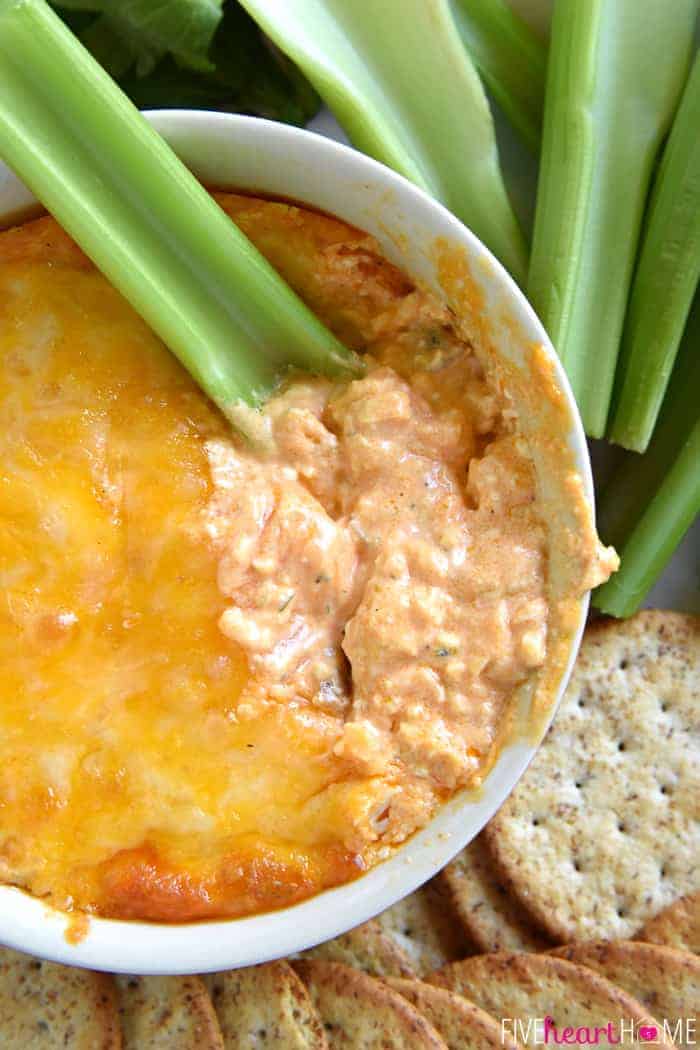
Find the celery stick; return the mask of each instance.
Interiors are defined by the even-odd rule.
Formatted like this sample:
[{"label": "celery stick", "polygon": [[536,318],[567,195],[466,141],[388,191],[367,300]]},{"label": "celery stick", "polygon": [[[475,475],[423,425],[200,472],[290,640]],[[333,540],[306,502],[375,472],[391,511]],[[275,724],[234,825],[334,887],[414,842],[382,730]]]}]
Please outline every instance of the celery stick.
[{"label": "celery stick", "polygon": [[615,544],[621,556],[621,570],[593,594],[593,604],[602,611],[618,617],[632,616],[660,575],[678,544],[700,510],[700,298],[698,294],[690,315],[682,345],[656,428],[647,452],[643,456],[629,452],[603,494],[599,515],[599,528],[604,541]]},{"label": "celery stick", "polygon": [[638,266],[631,293],[615,385],[612,422],[609,429],[609,439],[628,448],[642,452],[647,447],[656,421],[700,274],[700,58],[698,54],[675,119],[656,179]]},{"label": "celery stick", "polygon": [[455,21],[463,41],[483,79],[503,111],[533,153],[537,153],[540,144],[544,101],[547,52],[545,44],[515,12],[506,0],[452,0],[452,9]]},{"label": "celery stick", "polygon": [[255,405],[272,389],[285,365],[332,373],[359,368],[358,362],[298,299],[257,250],[234,225],[43,0],[0,0],[0,154],[180,359],[201,386],[225,412],[240,400]]},{"label": "celery stick", "polygon": [[686,79],[698,0],[559,0],[554,7],[548,68],[540,175],[528,293],[559,353],[568,374],[588,433],[598,438],[604,434],[624,316],[646,196],[656,154],[672,119]]},{"label": "celery stick", "polygon": [[362,0],[240,0],[264,31],[301,69],[332,110],[356,147],[387,164],[437,198],[478,235],[519,281],[523,282],[527,264],[526,248],[502,179],[491,112],[478,74],[463,45],[446,0],[383,0],[369,4]]}]

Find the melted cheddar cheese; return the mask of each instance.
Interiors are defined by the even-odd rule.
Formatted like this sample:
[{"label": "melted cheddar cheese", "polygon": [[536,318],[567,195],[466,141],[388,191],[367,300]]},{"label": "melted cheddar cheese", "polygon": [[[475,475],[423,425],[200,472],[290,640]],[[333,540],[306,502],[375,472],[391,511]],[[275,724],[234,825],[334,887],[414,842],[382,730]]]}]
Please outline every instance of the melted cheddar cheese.
[{"label": "melted cheddar cheese", "polygon": [[239,725],[234,708],[247,673],[244,653],[217,628],[224,601],[217,587],[217,555],[203,540],[201,517],[212,489],[204,442],[229,430],[168,352],[48,218],[0,236],[0,663],[0,874],[61,906],[166,919],[247,912],[288,902],[359,873],[359,859],[342,846],[343,809],[352,800],[331,795],[324,810],[309,819],[305,807],[336,775],[328,727],[295,711],[272,710],[258,722]]}]

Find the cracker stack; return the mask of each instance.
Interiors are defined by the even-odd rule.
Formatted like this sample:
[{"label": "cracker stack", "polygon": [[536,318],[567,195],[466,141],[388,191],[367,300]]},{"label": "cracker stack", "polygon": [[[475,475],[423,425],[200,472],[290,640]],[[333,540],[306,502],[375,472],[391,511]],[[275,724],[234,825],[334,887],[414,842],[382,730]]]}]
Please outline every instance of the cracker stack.
[{"label": "cracker stack", "polygon": [[700,703],[700,620],[675,613],[646,611],[627,621],[602,620],[589,626],[567,692],[548,735],[520,783],[484,832],[500,878],[542,929],[557,942],[633,937],[644,924],[679,898],[700,890]]}]

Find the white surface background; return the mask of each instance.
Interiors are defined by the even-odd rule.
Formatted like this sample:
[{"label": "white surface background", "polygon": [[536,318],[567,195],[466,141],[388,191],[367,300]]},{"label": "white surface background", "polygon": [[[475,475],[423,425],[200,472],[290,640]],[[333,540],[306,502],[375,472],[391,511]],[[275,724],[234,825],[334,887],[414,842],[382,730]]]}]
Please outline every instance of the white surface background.
[{"label": "white surface background", "polygon": [[[662,576],[649,595],[645,605],[654,608],[673,608],[700,614],[700,517],[688,532]],[[526,231],[531,233],[536,190],[537,163],[494,107],[499,145],[504,172],[514,207]],[[602,441],[590,441],[591,452],[597,491],[607,482],[622,454],[621,450]],[[512,6],[543,36],[547,36],[552,0],[511,0]],[[311,123],[310,128],[333,139],[348,143],[348,139],[330,112],[324,108]]]}]

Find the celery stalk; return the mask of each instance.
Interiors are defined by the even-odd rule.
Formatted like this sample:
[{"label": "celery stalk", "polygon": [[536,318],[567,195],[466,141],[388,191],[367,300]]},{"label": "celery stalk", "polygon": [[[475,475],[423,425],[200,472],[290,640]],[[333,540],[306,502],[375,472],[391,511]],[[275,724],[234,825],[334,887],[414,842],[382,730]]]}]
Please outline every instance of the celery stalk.
[{"label": "celery stalk", "polygon": [[621,556],[621,568],[609,581],[593,593],[593,604],[602,611],[618,617],[632,616],[660,575],[676,547],[700,510],[700,294],[690,314],[681,348],[656,428],[647,452],[643,456],[629,452],[603,494],[599,514],[599,529],[605,541],[614,544]]},{"label": "celery stalk", "polygon": [[491,94],[532,152],[537,153],[540,145],[547,59],[547,48],[543,42],[515,12],[506,0],[452,0],[453,15],[462,39]]},{"label": "celery stalk", "polygon": [[547,77],[543,137],[532,255],[528,286],[529,295],[557,349],[568,374],[588,433],[599,438],[605,429],[625,311],[647,191],[656,154],[672,120],[686,78],[698,5],[696,0],[558,0],[554,7]]},{"label": "celery stalk", "polygon": [[302,303],[257,250],[229,219],[43,0],[0,0],[0,154],[179,358],[200,385],[225,412],[240,401],[255,405],[272,389],[285,366],[332,373],[360,367],[355,359]]},{"label": "celery stalk", "polygon": [[263,0],[240,0],[261,27],[301,69],[332,110],[356,147],[386,163],[441,201],[485,242],[518,281],[524,280],[527,262],[526,248],[502,179],[491,112],[478,74],[463,45],[446,0]]},{"label": "celery stalk", "polygon": [[656,421],[700,274],[700,54],[696,59],[666,146],[656,180],[639,261],[630,299],[615,387],[609,439],[628,448],[642,452],[647,447]]}]

